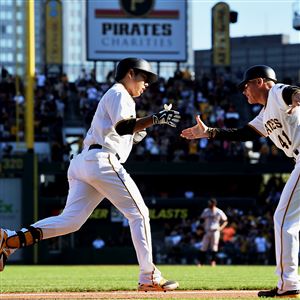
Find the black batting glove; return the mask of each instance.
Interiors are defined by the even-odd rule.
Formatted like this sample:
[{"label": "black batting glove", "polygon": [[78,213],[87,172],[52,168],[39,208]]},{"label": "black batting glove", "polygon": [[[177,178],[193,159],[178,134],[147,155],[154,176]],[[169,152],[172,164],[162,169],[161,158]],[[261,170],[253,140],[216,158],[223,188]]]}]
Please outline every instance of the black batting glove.
[{"label": "black batting glove", "polygon": [[176,127],[178,122],[179,122],[181,117],[179,112],[174,110],[171,110],[172,106],[172,104],[167,105],[166,103],[164,106],[164,110],[161,111],[157,113],[152,116],[154,125],[158,124],[159,125],[166,124],[172,127]]}]

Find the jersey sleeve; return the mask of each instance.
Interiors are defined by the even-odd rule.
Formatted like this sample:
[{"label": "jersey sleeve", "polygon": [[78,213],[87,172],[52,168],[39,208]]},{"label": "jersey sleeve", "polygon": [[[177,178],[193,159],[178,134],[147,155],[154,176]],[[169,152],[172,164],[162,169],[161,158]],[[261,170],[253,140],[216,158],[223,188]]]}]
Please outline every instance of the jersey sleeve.
[{"label": "jersey sleeve", "polygon": [[221,210],[220,211],[221,215],[221,219],[223,222],[227,221],[227,217],[225,213]]},{"label": "jersey sleeve", "polygon": [[134,101],[130,96],[125,93],[120,92],[116,92],[110,99],[111,100],[107,102],[107,111],[109,115],[113,125],[115,127],[118,122],[129,119],[136,118],[135,106],[135,102]]},{"label": "jersey sleeve", "polygon": [[248,127],[249,126],[252,128],[262,136],[264,137],[268,136],[268,135],[265,129],[263,121],[263,114],[264,108],[262,108],[262,109],[258,115],[251,121],[248,123]]},{"label": "jersey sleeve", "polygon": [[208,210],[204,209],[201,214],[200,217],[200,219],[204,219],[206,217],[206,213],[207,211]]}]

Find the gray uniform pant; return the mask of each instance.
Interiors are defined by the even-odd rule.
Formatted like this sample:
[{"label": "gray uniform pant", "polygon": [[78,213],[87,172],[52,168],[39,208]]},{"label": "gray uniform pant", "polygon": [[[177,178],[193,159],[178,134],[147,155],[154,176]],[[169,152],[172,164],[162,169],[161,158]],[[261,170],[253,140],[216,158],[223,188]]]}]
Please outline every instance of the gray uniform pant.
[{"label": "gray uniform pant", "polygon": [[216,230],[212,231],[207,231],[204,235],[202,241],[201,251],[206,251],[209,249],[212,251],[217,252],[220,238],[220,232],[219,230]]}]

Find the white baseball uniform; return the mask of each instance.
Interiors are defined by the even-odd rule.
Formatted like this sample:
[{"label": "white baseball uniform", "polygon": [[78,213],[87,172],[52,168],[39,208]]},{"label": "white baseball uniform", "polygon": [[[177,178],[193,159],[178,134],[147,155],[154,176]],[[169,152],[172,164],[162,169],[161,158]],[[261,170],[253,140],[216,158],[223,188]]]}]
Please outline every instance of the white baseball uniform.
[{"label": "white baseball uniform", "polygon": [[218,250],[219,243],[220,237],[220,224],[226,221],[227,221],[227,217],[223,211],[217,207],[214,207],[213,210],[209,208],[205,208],[200,217],[202,219],[204,219],[204,227],[205,233],[203,237],[202,242],[201,251],[206,251],[210,248],[212,251],[217,252]]},{"label": "white baseball uniform", "polygon": [[282,98],[282,90],[287,86],[283,84],[276,84],[270,90],[268,96],[267,103],[256,118],[248,124],[264,136],[268,136],[278,148],[282,149],[288,157],[295,157],[296,164],[282,192],[280,200],[274,215],[275,242],[276,250],[276,273],[279,277],[278,284],[278,288],[282,290],[300,290],[300,285],[298,271],[299,239],[300,223],[300,154],[300,107],[296,108],[294,113],[290,114],[286,113],[289,107]]},{"label": "white baseball uniform", "polygon": [[[107,91],[99,102],[89,130],[84,140],[84,150],[72,159],[68,170],[69,192],[66,205],[61,215],[40,220],[31,226],[42,228],[44,239],[67,234],[78,230],[85,222],[101,201],[106,197],[128,219],[132,238],[140,268],[139,283],[159,282],[161,278],[161,272],[153,265],[149,213],[138,188],[135,183],[122,165],[127,159],[132,148],[133,140],[133,135],[129,134],[120,136],[115,129],[116,124],[122,120],[136,117],[135,102],[122,84],[116,83]],[[94,144],[102,145],[102,149],[95,149],[89,150],[89,146]]]}]

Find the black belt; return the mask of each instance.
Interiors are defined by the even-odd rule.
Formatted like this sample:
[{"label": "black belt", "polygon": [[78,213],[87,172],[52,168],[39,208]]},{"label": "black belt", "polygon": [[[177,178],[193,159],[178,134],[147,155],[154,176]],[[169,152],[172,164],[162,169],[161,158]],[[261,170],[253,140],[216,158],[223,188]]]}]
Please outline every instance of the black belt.
[{"label": "black belt", "polygon": [[[97,149],[101,149],[104,147],[101,145],[97,144],[93,144],[89,146],[88,150]],[[120,159],[120,157],[117,152],[115,155],[116,156],[119,161]]]}]

